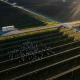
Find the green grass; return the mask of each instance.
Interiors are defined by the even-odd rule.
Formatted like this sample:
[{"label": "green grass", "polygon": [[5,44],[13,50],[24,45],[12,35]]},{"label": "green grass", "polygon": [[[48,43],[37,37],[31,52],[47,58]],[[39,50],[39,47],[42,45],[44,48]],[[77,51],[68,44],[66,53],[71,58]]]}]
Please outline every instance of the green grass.
[{"label": "green grass", "polygon": [[[18,29],[21,30],[25,30],[37,28],[49,26],[53,26],[58,24],[57,23],[44,18],[34,14],[28,12],[29,14],[28,15],[43,23],[44,24],[39,24],[31,25],[27,25],[23,26],[25,25],[21,26],[17,26]],[[25,11],[25,13],[26,13],[26,12]]]},{"label": "green grass", "polygon": [[[42,30],[37,31],[29,32],[18,34],[13,35],[4,37],[0,36],[0,40],[2,40],[14,38],[22,36],[35,34],[45,32],[49,31],[56,30],[59,28],[57,27],[55,28],[54,28]],[[75,32],[74,30],[71,31],[67,31],[63,33],[64,34],[62,35],[69,34],[68,37],[74,37],[74,41],[79,40],[80,40],[80,32],[75,33],[71,34],[68,33]],[[63,29],[63,26],[59,31],[60,32],[62,32],[66,29]],[[68,29],[69,30],[71,29],[67,28],[66,31]]]},{"label": "green grass", "polygon": [[78,33],[74,33],[67,36],[69,37],[74,37],[74,41],[80,40],[80,32],[76,32]]},{"label": "green grass", "polygon": [[71,25],[72,27],[80,30],[80,23],[76,24]]},{"label": "green grass", "polygon": [[28,26],[21,26],[17,27],[18,29],[22,31],[23,30],[35,29],[36,28],[46,27],[49,26],[47,27],[57,25],[57,23],[53,22],[46,22],[46,19],[44,23],[44,24],[39,25],[35,25],[31,26],[31,25],[27,27]]},{"label": "green grass", "polygon": [[42,30],[30,32],[23,33],[14,35],[4,37],[0,36],[0,40],[3,40],[13,38],[23,36],[28,35],[35,34],[43,32],[50,31],[58,29],[58,27],[56,28],[54,28]]}]

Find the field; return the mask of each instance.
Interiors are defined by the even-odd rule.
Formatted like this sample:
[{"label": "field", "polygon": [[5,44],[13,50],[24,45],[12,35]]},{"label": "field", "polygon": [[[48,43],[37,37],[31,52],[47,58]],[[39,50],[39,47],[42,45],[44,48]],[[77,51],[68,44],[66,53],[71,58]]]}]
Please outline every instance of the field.
[{"label": "field", "polygon": [[[44,80],[48,79],[51,80],[49,78],[53,77],[53,80],[55,79],[58,80],[76,80],[80,79],[79,72],[78,73],[80,66],[79,68],[80,62],[80,33],[65,27],[66,26],[61,26],[63,27],[59,27],[48,29],[41,31],[36,31],[33,35],[32,33],[27,35],[22,36],[9,39],[3,40],[0,41],[0,80],[18,80],[16,79],[23,80]],[[62,75],[60,77],[56,77],[56,75],[58,75],[60,74]],[[63,75],[62,72],[68,72],[68,73]],[[69,72],[67,71],[71,71]],[[78,74],[78,78],[77,76]],[[70,70],[71,69],[73,70]]]},{"label": "field", "polygon": [[17,8],[13,6],[10,6],[10,5],[0,1],[0,30],[1,28],[1,27],[14,25],[14,26],[20,30],[30,29],[33,28],[42,27],[56,25],[56,23],[43,18],[36,15],[30,13]]},{"label": "field", "polygon": [[78,0],[66,0],[66,2],[62,2],[62,0],[10,0],[8,1],[13,3],[14,2],[18,3],[16,4],[19,5],[29,9],[43,15],[48,17],[54,20],[61,22],[71,22],[69,21],[73,22],[71,21],[76,21],[80,20],[80,13],[79,12],[80,8],[79,10],[80,4],[79,6],[80,1]]}]

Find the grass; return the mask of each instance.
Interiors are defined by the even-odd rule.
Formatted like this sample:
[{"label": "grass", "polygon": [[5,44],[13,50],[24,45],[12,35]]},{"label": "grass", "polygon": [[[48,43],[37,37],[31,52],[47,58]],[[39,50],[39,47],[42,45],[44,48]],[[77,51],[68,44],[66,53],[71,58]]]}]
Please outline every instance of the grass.
[{"label": "grass", "polygon": [[3,40],[13,38],[22,36],[35,34],[43,32],[50,31],[58,29],[58,27],[56,28],[54,28],[42,30],[32,32],[28,32],[19,34],[8,36],[4,37],[0,36],[0,40]]},{"label": "grass", "polygon": [[80,30],[80,23],[75,24],[71,25],[73,27]]},{"label": "grass", "polygon": [[76,32],[78,33],[74,33],[67,36],[69,37],[74,37],[74,41],[80,40],[80,32]]},{"label": "grass", "polygon": [[[2,40],[14,38],[22,36],[35,34],[45,32],[49,31],[56,30],[59,28],[57,27],[55,28],[54,28],[42,30],[37,31],[29,32],[18,34],[13,35],[9,36],[5,36],[5,37],[0,36],[0,40]],[[79,40],[80,40],[80,32],[76,32],[78,33],[69,34],[68,37],[74,37],[74,41]],[[67,31],[62,34],[64,35],[70,33],[71,33],[71,31]],[[59,32],[61,32],[65,30],[65,29],[60,29]],[[75,32],[73,29],[72,32]],[[69,28],[66,29],[70,30]],[[76,37],[76,35],[77,35],[77,36]]]},{"label": "grass", "polygon": [[57,25],[57,23],[53,22],[46,22],[46,19],[44,23],[45,24],[40,25],[28,26],[29,27],[23,26],[19,27],[21,26],[17,27],[17,28],[22,31],[23,30],[35,29],[36,28],[46,27],[49,26],[47,27]]},{"label": "grass", "polygon": [[[27,25],[22,26],[18,26],[16,27],[20,30],[27,30],[37,28],[49,26],[53,26],[58,24],[57,23],[44,18],[34,14],[28,12],[29,14],[28,15],[43,23],[44,24],[39,24],[31,25],[25,26]],[[26,13],[26,12],[25,11],[25,13]]]},{"label": "grass", "polygon": [[[72,56],[78,55],[80,51],[79,51],[79,48],[76,48],[77,47],[79,46],[80,41],[78,43],[68,44],[68,45],[65,45],[61,47],[57,47],[58,45],[62,45],[66,43],[66,44],[73,41],[72,40],[69,40],[69,42],[67,41],[66,40],[62,42],[62,43],[60,42],[60,44],[58,43],[58,44],[54,43],[57,48],[55,48],[52,51],[54,51],[55,53],[58,53],[63,51],[66,51],[66,52],[63,53],[63,54],[59,54],[60,55],[54,56],[54,57],[51,57],[44,60],[42,60],[42,63],[39,62],[38,63],[36,62],[34,63],[34,65],[30,67],[29,65],[23,66],[19,68],[17,68],[7,71],[4,74],[1,74],[2,75],[0,79],[2,80],[5,79],[6,80],[6,79],[11,79],[12,78],[18,77],[19,76],[32,71],[42,67],[41,68],[46,66],[61,61],[61,60],[64,60],[68,58],[71,58]],[[50,36],[52,39],[50,40],[50,42],[49,42],[49,40],[42,42],[42,43],[50,43],[50,44],[47,45],[51,47],[54,47],[54,45],[51,43],[52,41],[59,41],[59,40],[62,40],[62,38],[64,38],[64,39],[68,39],[69,37],[76,37],[76,35],[79,36],[80,34],[79,32],[76,32],[77,31],[71,30],[70,28],[61,27],[59,28],[58,26],[57,28],[47,29],[46,30],[40,30],[41,31],[29,32],[29,33],[17,34],[17,35],[14,35],[12,36],[13,39],[14,37],[23,36],[23,35],[31,35],[31,34],[37,34],[36,36],[36,38],[37,36],[40,37],[40,35],[42,35],[42,32],[46,32],[46,34],[43,34],[43,35],[46,35],[47,37],[44,37],[40,39],[39,40],[42,40],[46,38],[48,39],[48,38],[50,34],[53,34],[53,36]],[[76,66],[78,66],[79,58],[78,57],[76,61],[77,63],[75,64],[75,58],[71,60],[64,62],[63,64],[59,64],[53,67],[48,68],[48,70],[44,71],[43,69],[42,71],[39,71],[40,73],[39,74],[35,75],[34,74],[31,74],[29,77],[27,76],[26,78],[29,80],[35,79],[34,80],[40,79],[39,80],[43,80],[50,77],[60,73]],[[2,67],[1,67],[1,70],[4,70],[4,69],[11,68],[11,67],[14,67],[18,65],[23,64],[23,63],[21,63],[19,64],[17,63],[18,60],[15,60],[14,62],[10,62],[9,64],[11,64],[9,67],[8,63],[5,63],[5,65],[4,64],[3,65],[1,65]],[[2,59],[4,58],[4,60],[7,60],[8,58],[7,57],[8,55],[7,54],[4,55]],[[61,38],[61,37],[60,38],[58,37],[59,35],[64,36],[64,37]],[[52,33],[47,33],[47,31],[53,31]],[[66,37],[63,35],[69,34],[68,37],[67,36]],[[76,49],[72,50],[72,51],[69,49],[76,48]],[[47,55],[45,54],[45,52],[44,53],[45,55],[43,57],[47,57]],[[1,52],[4,54],[4,51],[7,51],[4,49],[4,51]],[[63,32],[62,34],[58,34],[58,33]],[[35,37],[35,36],[29,37],[32,38]],[[24,63],[27,63],[28,60],[26,61]],[[57,30],[57,32],[54,31],[54,30]],[[38,33],[41,33],[41,34],[38,35]],[[53,39],[56,36],[57,38]],[[66,50],[70,50],[70,51],[66,51]],[[13,46],[12,44],[10,47]],[[54,36],[54,34],[56,34],[55,36]],[[18,40],[15,40],[15,41],[18,41]],[[50,55],[53,53],[50,53]],[[24,78],[22,78],[24,80],[25,77]],[[55,32],[55,33],[53,33],[53,32]],[[36,40],[35,38],[34,40]],[[5,43],[3,43],[4,45]],[[16,46],[16,44],[14,44]],[[6,46],[8,48],[8,46]],[[73,53],[72,55],[71,53]],[[9,49],[10,52],[10,49]],[[5,77],[2,77],[5,76]],[[60,30],[58,31],[58,30]],[[7,41],[6,42],[7,43]],[[51,45],[53,45],[51,46]],[[42,48],[42,46],[41,47]],[[16,71],[16,73],[15,72]],[[13,75],[13,74],[15,74]],[[57,34],[56,33],[57,33]],[[57,35],[58,34],[58,35]],[[9,36],[10,37],[10,36]],[[22,39],[23,40],[23,39]],[[12,41],[12,40],[11,40]],[[33,41],[33,40],[32,40]],[[37,40],[38,41],[38,40]],[[2,56],[1,56],[2,57]],[[26,68],[25,68],[26,67]],[[47,72],[46,72],[47,71]],[[47,76],[46,76],[47,75]],[[30,77],[31,76],[31,77]]]},{"label": "grass", "polygon": [[[80,41],[76,43],[73,43],[73,44],[68,44],[68,45],[65,45],[61,47],[61,46],[60,47],[57,47],[58,45],[62,45],[66,43],[66,44],[70,42],[71,43],[73,40],[71,39],[68,42],[67,40],[62,41],[62,43],[60,42],[60,44],[59,44],[59,41],[58,44],[55,41],[58,41],[63,39],[67,39],[72,37],[74,37],[74,41],[76,41],[76,40],[80,40],[80,32],[76,32],[76,31],[72,30],[70,28],[63,28],[63,27],[58,28],[60,27],[52,28],[52,29],[38,30],[38,31],[34,31],[34,32],[26,32],[26,33],[22,33],[22,34],[16,34],[16,35],[12,35],[12,36],[0,37],[0,40],[5,40],[6,43],[9,43],[5,39],[16,38],[16,37],[25,36],[26,35],[27,36],[27,35],[32,35],[32,37],[30,37],[30,38],[34,38],[35,36],[32,35],[32,34],[37,34],[38,37],[40,37],[39,39],[38,38],[32,39],[32,41],[36,41],[36,40],[38,41],[38,40],[44,40],[44,41],[41,41],[43,44],[46,44],[46,43],[51,43],[47,45],[47,46],[53,47],[56,46],[57,48],[55,48],[52,51],[54,51],[55,53],[63,52],[63,51],[66,51],[66,52],[64,52],[65,53],[59,54],[57,56],[51,57],[44,60],[42,60],[42,63],[39,62],[38,63],[36,62],[34,63],[34,65],[31,64],[31,67],[28,65],[27,66],[23,66],[19,68],[16,68],[5,72],[5,75],[3,73],[2,76],[0,77],[1,80],[5,79],[6,80],[8,79],[14,78],[24,74],[33,71],[33,70],[36,70],[40,68],[47,66],[48,65],[56,63],[62,60],[65,60],[65,59],[70,58],[79,54],[80,53],[80,49],[76,47],[79,47],[79,43],[80,43]],[[63,72],[69,69],[79,65],[80,59],[79,58],[80,58],[80,56],[71,60],[68,61],[66,61],[53,67],[48,68],[47,70],[42,70],[42,71],[39,71],[39,73],[37,75],[31,74],[32,75],[26,76],[26,77],[28,80],[33,80],[34,79],[35,80],[39,79],[39,80],[45,80],[46,78],[52,77],[52,76],[55,76],[56,74],[59,74],[59,73]],[[37,27],[41,27],[44,26],[45,27],[45,24],[46,26],[51,26],[52,24],[54,24],[54,22],[48,21],[48,20],[46,20],[40,17],[39,19],[40,22],[40,20],[43,21],[44,24],[43,25],[39,25],[40,26],[34,25],[34,27],[31,26],[31,27],[30,26],[26,28],[26,26],[22,28],[22,27],[19,26],[20,30],[24,30],[24,29],[32,29],[36,27],[37,28]],[[11,65],[4,64],[0,66],[3,66],[1,67],[1,70],[4,70],[8,68],[14,67],[18,65],[21,65],[17,63],[18,60],[15,60],[13,63],[12,61],[10,62]],[[4,50],[3,51],[1,50],[1,53],[0,54],[3,53],[4,54],[4,51],[6,52],[6,50],[9,50],[10,51],[10,49],[5,49],[5,47],[7,48],[10,47],[11,48],[12,46],[14,46],[14,45],[16,46],[16,44],[13,45],[9,45],[4,47]],[[49,31],[59,30],[60,31],[54,32],[57,33],[54,37],[54,33],[53,32],[51,34],[53,34],[53,35],[50,35],[50,33],[47,33]],[[38,33],[41,33],[41,37],[42,35],[45,35],[45,34],[42,34],[43,32],[45,33],[46,32],[47,34],[46,34],[46,36],[42,38],[40,37],[40,35],[38,35]],[[8,58],[6,56],[9,56],[6,54],[4,56],[1,56],[2,57],[2,60],[4,58],[6,61]],[[20,40],[20,38],[17,40],[17,39],[15,39],[15,41],[14,42],[16,42]],[[32,15],[33,17],[35,17],[36,19],[38,19],[38,17]],[[52,38],[50,40],[44,40],[44,39]],[[44,52],[45,55],[43,57],[47,57],[47,55],[45,54],[45,52]],[[61,32],[63,32],[63,34],[57,34]],[[52,44],[51,42],[54,42],[55,45]],[[23,63],[24,64],[24,63],[27,63],[29,61],[27,60],[26,62]],[[25,79],[25,77],[20,80],[24,80]],[[5,43],[1,43],[3,46]],[[41,45],[38,45],[41,46],[42,49],[42,46]],[[68,34],[68,36],[65,35]],[[29,36],[27,40],[29,39]],[[76,49],[73,49],[73,48],[76,48]],[[73,49],[73,50],[70,50],[70,49]],[[13,41],[11,40],[12,43]],[[55,36],[57,37],[55,38]],[[15,73],[15,71],[17,72]],[[51,46],[51,45],[53,45]],[[52,53],[50,55],[51,55]],[[75,63],[75,62],[77,62]],[[6,76],[4,77],[4,76]],[[31,14],[30,14],[31,15]],[[56,23],[55,23],[56,24]],[[23,40],[23,39],[22,39]],[[3,41],[4,42],[4,41]],[[39,42],[40,42],[40,41]],[[19,45],[19,44],[18,44]],[[6,58],[6,59],[5,58]],[[22,63],[21,63],[22,64]],[[1,74],[1,73],[0,73]],[[75,76],[75,75],[74,75]]]}]

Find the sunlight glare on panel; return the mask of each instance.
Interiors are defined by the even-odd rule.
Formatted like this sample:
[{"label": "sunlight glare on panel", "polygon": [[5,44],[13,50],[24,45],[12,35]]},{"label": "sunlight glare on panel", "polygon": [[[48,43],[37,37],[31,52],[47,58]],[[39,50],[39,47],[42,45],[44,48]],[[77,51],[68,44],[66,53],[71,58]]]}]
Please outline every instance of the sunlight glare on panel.
[{"label": "sunlight glare on panel", "polygon": [[[69,13],[73,15],[71,17],[70,20],[73,20],[74,18],[76,18],[77,15],[80,13],[80,1],[77,2],[75,2],[75,4],[71,5],[71,7],[74,7],[75,6],[75,8],[73,8],[73,10]],[[73,14],[72,13],[73,13]]]}]

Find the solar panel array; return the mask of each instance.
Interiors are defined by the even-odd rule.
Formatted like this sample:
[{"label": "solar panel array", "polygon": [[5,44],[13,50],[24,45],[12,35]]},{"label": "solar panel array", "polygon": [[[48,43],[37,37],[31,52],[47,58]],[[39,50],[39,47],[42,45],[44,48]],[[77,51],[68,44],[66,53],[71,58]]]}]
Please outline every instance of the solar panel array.
[{"label": "solar panel array", "polygon": [[[23,36],[15,38],[4,40],[0,41],[0,80],[34,80],[55,80],[53,79],[62,80],[66,80],[70,79],[71,80],[75,80],[74,75],[78,80],[80,77],[77,77],[78,74],[79,76],[79,72],[76,71],[79,70],[80,66],[79,67],[80,59],[80,44],[79,46],[80,40],[74,41],[75,34],[79,33],[75,31],[65,27],[55,27],[54,30],[43,32],[35,34]],[[73,35],[72,37],[69,37],[69,35]],[[70,77],[66,77],[67,74]],[[75,72],[77,72],[77,76],[76,74]]]}]

